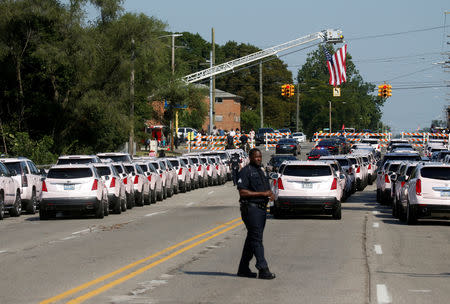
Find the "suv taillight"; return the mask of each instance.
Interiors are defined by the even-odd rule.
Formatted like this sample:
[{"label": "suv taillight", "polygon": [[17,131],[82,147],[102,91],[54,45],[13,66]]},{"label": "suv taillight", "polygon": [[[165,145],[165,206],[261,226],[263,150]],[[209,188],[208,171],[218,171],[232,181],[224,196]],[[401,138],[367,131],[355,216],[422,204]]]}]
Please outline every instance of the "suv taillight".
[{"label": "suv taillight", "polygon": [[47,192],[48,191],[47,188],[45,181],[43,181],[42,184],[42,190],[43,192]]},{"label": "suv taillight", "polygon": [[189,172],[191,172],[191,167],[189,167]]},{"label": "suv taillight", "polygon": [[93,183],[93,185],[91,191],[97,190],[98,188],[98,181],[96,178]]},{"label": "suv taillight", "polygon": [[139,176],[137,175],[136,175],[134,180],[134,184],[138,184],[139,180]]},{"label": "suv taillight", "polygon": [[388,174],[385,174],[385,183],[390,183],[390,180]]},{"label": "suv taillight", "polygon": [[361,166],[358,166],[356,172],[356,173],[360,173],[361,168],[359,167]]},{"label": "suv taillight", "polygon": [[216,170],[219,170],[219,166],[217,164],[216,166]]},{"label": "suv taillight", "polygon": [[210,165],[207,165],[207,169],[209,172],[210,168]]},{"label": "suv taillight", "polygon": [[147,177],[149,182],[151,182],[151,177],[153,176],[150,175],[148,176]]},{"label": "suv taillight", "polygon": [[284,188],[281,178],[278,178],[277,182],[278,184],[278,189],[280,190],[284,190]]},{"label": "suv taillight", "polygon": [[114,178],[113,176],[110,184],[110,188],[114,188],[115,186],[116,180],[115,176]]},{"label": "suv taillight", "polygon": [[198,171],[201,171],[201,165],[198,166]]},{"label": "suv taillight", "polygon": [[182,175],[182,169],[180,166],[178,173],[178,175]]},{"label": "suv taillight", "polygon": [[330,190],[336,190],[337,188],[337,178],[334,178],[331,186]]},{"label": "suv taillight", "polygon": [[123,181],[126,186],[127,184],[127,179],[126,177]]},{"label": "suv taillight", "polygon": [[417,179],[416,184],[416,195],[422,196],[421,195],[421,190],[422,192],[421,185],[421,180],[419,179]]},{"label": "suv taillight", "polygon": [[371,168],[371,164],[369,164],[368,169],[371,170],[372,166]]}]

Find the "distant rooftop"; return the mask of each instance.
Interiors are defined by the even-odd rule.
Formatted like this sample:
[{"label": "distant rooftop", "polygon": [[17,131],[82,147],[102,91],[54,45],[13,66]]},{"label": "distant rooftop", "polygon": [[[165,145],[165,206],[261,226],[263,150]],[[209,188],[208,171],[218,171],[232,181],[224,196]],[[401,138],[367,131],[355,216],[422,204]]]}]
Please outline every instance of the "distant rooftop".
[{"label": "distant rooftop", "polygon": [[[215,97],[217,98],[236,99],[243,99],[243,97],[215,88]],[[193,85],[199,88],[204,88],[209,90],[209,86],[202,84],[195,84]]]}]

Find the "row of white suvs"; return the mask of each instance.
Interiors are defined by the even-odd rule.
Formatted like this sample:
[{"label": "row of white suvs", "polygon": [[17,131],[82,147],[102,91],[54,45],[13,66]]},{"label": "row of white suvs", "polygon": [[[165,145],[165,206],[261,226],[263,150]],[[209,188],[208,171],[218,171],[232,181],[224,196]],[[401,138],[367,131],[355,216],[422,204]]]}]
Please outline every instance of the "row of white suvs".
[{"label": "row of white suvs", "polygon": [[196,188],[222,184],[231,179],[231,174],[229,162],[232,153],[237,152],[241,158],[241,167],[249,161],[246,153],[241,150],[227,150],[210,152],[185,154],[179,157],[171,157],[157,158],[151,157],[131,158],[129,154],[123,153],[100,153],[96,155],[75,155],[59,157],[57,164],[51,167],[45,175],[30,160],[23,158],[8,158],[0,159],[0,207],[2,220],[6,210],[12,216],[20,216],[23,208],[32,215],[39,209],[40,220],[45,220],[56,216],[57,212],[69,212],[74,211],[93,214],[98,218],[102,218],[111,212],[118,214],[134,207],[146,205],[160,201],[175,194],[192,190]]},{"label": "row of white suvs", "polygon": [[375,150],[361,149],[354,149],[352,154],[329,156],[323,156],[319,160],[309,161],[297,161],[299,160],[286,161],[280,166],[278,172],[269,174],[273,181],[272,186],[275,198],[271,211],[275,217],[279,217],[291,214],[329,214],[335,219],[342,219],[341,202],[346,200],[349,196],[357,191],[362,191],[368,184],[372,184],[376,178],[377,162]]},{"label": "row of white suvs", "polygon": [[392,207],[392,215],[400,220],[410,225],[417,223],[418,219],[441,218],[450,219],[450,164],[443,162],[431,161],[426,158],[411,158],[412,154],[398,153],[388,153],[385,157],[377,175],[377,201],[383,205],[387,205]]}]

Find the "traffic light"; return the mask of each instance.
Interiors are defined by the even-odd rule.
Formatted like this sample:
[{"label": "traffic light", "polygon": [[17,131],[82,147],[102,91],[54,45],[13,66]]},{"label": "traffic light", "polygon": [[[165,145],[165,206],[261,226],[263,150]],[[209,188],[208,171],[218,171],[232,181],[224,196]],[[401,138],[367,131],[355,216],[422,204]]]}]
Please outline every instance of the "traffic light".
[{"label": "traffic light", "polygon": [[290,97],[291,96],[290,93],[291,95],[290,86],[288,83],[286,86],[286,97]]},{"label": "traffic light", "polygon": [[392,95],[392,86],[391,85],[387,85],[387,97],[391,97]]},{"label": "traffic light", "polygon": [[379,85],[378,88],[378,96],[381,97],[382,97],[383,85]]},{"label": "traffic light", "polygon": [[295,94],[295,87],[292,83],[290,86],[290,97],[293,97]]},{"label": "traffic light", "polygon": [[282,85],[281,90],[281,95],[284,96],[286,95],[286,85]]},{"label": "traffic light", "polygon": [[387,84],[383,84],[378,86],[378,96],[384,98],[388,98],[392,96],[392,86]]}]

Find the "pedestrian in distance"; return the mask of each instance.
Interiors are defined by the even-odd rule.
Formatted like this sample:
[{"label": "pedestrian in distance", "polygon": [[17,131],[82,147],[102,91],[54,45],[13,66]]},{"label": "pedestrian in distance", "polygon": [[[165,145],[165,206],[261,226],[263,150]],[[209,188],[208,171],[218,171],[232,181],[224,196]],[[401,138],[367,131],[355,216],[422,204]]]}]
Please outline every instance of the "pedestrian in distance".
[{"label": "pedestrian in distance", "polygon": [[242,219],[247,229],[247,235],[238,269],[237,276],[243,277],[256,278],[257,274],[251,271],[249,264],[254,255],[256,259],[256,267],[259,271],[258,278],[270,280],[276,278],[275,274],[271,273],[264,255],[263,236],[266,220],[267,204],[269,200],[274,200],[274,195],[270,189],[269,182],[261,168],[262,156],[260,149],[254,148],[249,151],[250,163],[239,172],[237,186],[240,197],[240,209]]},{"label": "pedestrian in distance", "polygon": [[226,142],[226,149],[234,149],[234,138],[230,133],[227,135]]},{"label": "pedestrian in distance", "polygon": [[235,185],[237,184],[239,168],[240,168],[240,158],[238,153],[233,153],[231,157],[231,167],[232,171],[233,185]]},{"label": "pedestrian in distance", "polygon": [[243,132],[239,139],[240,139],[241,145],[241,149],[243,149],[246,153],[248,150],[248,136]]}]

